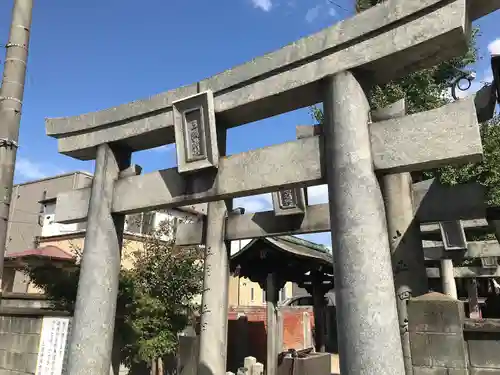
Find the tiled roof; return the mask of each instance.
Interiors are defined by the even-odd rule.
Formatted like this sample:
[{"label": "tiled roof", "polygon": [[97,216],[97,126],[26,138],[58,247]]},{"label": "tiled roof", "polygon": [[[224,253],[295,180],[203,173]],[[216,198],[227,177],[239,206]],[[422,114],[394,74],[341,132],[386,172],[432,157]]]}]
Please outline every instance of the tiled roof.
[{"label": "tiled roof", "polygon": [[30,257],[49,258],[53,260],[74,260],[75,258],[74,256],[56,246],[47,246],[39,248],[26,250],[18,252],[9,253],[5,255],[6,260],[12,260]]}]

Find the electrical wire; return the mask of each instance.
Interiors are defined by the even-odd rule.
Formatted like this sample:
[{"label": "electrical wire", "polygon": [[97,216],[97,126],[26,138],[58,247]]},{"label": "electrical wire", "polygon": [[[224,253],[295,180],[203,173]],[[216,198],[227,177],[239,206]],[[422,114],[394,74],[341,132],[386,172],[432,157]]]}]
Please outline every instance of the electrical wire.
[{"label": "electrical wire", "polygon": [[328,2],[329,3],[346,12],[349,12],[349,10],[332,0],[327,0]]}]

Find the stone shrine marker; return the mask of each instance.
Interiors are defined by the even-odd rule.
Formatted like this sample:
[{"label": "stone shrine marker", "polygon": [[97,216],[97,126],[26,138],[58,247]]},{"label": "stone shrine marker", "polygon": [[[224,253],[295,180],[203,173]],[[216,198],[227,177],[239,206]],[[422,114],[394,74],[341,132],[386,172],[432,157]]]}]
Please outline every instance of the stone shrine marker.
[{"label": "stone shrine marker", "polygon": [[[375,174],[406,172],[439,166],[451,162],[478,161],[482,153],[475,107],[472,101],[460,101],[436,110],[371,124],[366,92],[372,84],[383,83],[467,52],[471,22],[500,7],[499,1],[433,0],[390,0],[315,34],[292,43],[279,50],[199,82],[142,100],[101,111],[73,117],[47,120],[47,134],[58,139],[60,153],[84,160],[97,159],[92,187],[58,195],[55,220],[66,223],[88,220],[68,363],[68,375],[108,375],[111,359],[124,215],[136,212],[208,202],[205,239],[210,267],[205,267],[205,281],[198,375],[221,375],[225,373],[227,342],[227,282],[228,272],[225,223],[228,209],[224,201],[237,197],[328,183],[330,198],[329,207],[332,236],[338,245],[335,254],[340,364],[342,374],[373,374],[402,375],[404,369],[388,238],[382,197]],[[226,157],[225,131],[229,128],[308,106],[323,101],[326,116],[322,134]],[[139,169],[130,165],[132,152],[173,143],[177,146],[178,167],[137,176]],[[279,210],[301,203],[282,195]],[[305,211],[283,216],[289,218],[309,215],[312,208],[303,206]]]}]

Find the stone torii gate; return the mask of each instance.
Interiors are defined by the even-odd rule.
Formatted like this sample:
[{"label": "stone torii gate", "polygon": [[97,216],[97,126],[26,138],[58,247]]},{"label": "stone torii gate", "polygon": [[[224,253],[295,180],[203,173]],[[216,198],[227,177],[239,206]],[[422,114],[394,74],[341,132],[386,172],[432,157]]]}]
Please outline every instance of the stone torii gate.
[{"label": "stone torii gate", "polygon": [[[199,374],[220,375],[225,372],[227,324],[227,240],[225,224],[228,208],[224,200],[299,186],[304,187],[328,182],[330,198],[329,208],[332,234],[338,247],[334,254],[337,295],[341,371],[346,374],[403,374],[404,370],[388,239],[382,197],[376,175],[432,168],[451,161],[466,162],[480,159],[482,151],[474,105],[471,101],[462,101],[431,113],[418,114],[371,124],[366,91],[371,85],[383,83],[467,52],[470,22],[500,7],[499,1],[445,0],[391,0],[281,49],[209,78],[153,97],[97,112],[74,117],[46,120],[47,135],[57,138],[60,153],[84,160],[96,159],[95,176],[91,187],[58,195],[55,220],[64,223],[88,220],[67,370],[70,375],[104,375],[109,371],[116,304],[124,215],[136,212],[209,202],[205,229],[207,254],[199,362]],[[323,101],[325,112],[324,134],[274,146],[225,157],[225,129],[311,105]],[[172,143],[177,145],[178,167],[142,175],[130,163],[132,152]],[[449,126],[436,126],[436,121]]]}]

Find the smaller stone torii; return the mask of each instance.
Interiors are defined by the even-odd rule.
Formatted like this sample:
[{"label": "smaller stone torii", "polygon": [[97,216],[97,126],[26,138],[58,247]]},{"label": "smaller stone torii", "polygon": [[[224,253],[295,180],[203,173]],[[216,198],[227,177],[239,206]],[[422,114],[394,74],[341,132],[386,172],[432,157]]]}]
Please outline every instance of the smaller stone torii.
[{"label": "smaller stone torii", "polygon": [[[65,223],[88,220],[68,363],[68,375],[103,375],[109,372],[116,304],[124,214],[203,203],[208,203],[204,232],[206,248],[202,325],[198,375],[219,375],[224,373],[227,329],[228,235],[231,231],[231,198],[327,183],[329,190],[329,227],[337,247],[334,254],[341,373],[401,375],[405,370],[398,317],[383,196],[378,181],[380,176],[432,168],[452,162],[463,163],[480,160],[482,153],[475,103],[471,100],[462,100],[432,111],[372,122],[366,94],[373,84],[381,84],[467,52],[471,22],[499,8],[498,0],[391,0],[271,53],[204,80],[153,97],[97,112],[74,117],[46,120],[47,134],[58,139],[60,153],[84,160],[97,160],[92,187],[57,195],[56,221]],[[323,101],[325,116],[322,134],[236,155],[224,156],[226,129],[312,105]],[[177,147],[178,167],[137,176],[137,168],[130,165],[132,152],[174,142]],[[314,216],[302,218],[310,223]]]}]

